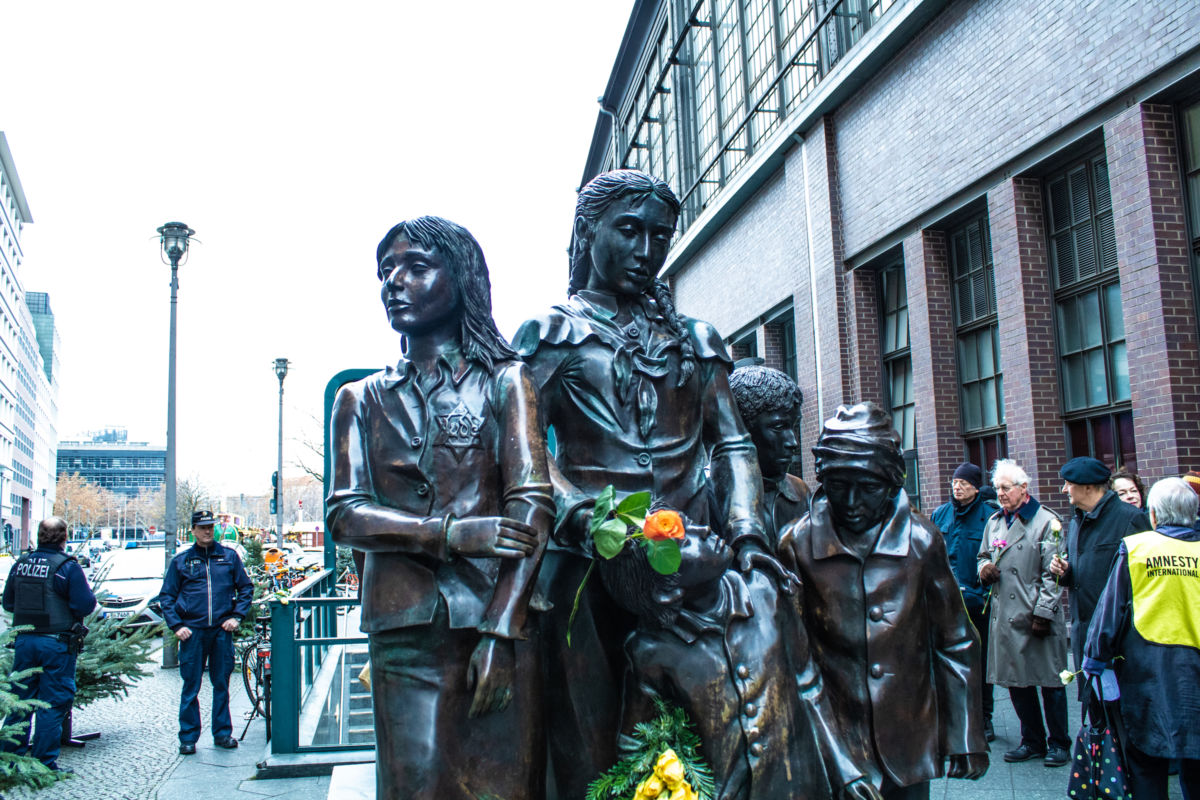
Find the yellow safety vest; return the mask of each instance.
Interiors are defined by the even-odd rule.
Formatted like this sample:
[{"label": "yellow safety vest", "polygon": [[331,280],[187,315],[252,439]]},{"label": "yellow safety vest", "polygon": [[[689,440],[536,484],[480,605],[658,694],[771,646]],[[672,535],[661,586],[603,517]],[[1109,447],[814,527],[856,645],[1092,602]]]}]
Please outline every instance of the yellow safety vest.
[{"label": "yellow safety vest", "polygon": [[1149,642],[1165,645],[1182,645],[1200,649],[1200,542],[1183,541],[1152,531],[1125,537],[1132,591],[1133,623],[1139,634]]}]

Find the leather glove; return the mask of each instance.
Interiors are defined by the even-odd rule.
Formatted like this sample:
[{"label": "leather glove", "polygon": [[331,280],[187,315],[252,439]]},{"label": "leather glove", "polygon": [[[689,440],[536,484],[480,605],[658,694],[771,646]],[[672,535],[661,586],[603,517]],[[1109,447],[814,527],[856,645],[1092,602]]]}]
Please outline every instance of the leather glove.
[{"label": "leather glove", "polygon": [[1033,615],[1031,621],[1030,629],[1033,636],[1040,638],[1046,638],[1052,634],[1051,620],[1046,618]]},{"label": "leather glove", "polygon": [[990,585],[999,581],[1001,576],[999,569],[994,563],[988,561],[979,571],[979,576],[980,580],[983,585]]}]

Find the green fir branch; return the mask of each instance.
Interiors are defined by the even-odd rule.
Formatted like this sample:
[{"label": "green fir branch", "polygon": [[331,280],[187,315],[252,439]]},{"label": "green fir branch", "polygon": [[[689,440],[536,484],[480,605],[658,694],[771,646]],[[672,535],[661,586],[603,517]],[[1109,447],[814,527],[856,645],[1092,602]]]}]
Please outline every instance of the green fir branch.
[{"label": "green fir branch", "polygon": [[667,749],[673,749],[684,768],[685,778],[701,800],[714,800],[716,791],[712,771],[700,754],[701,738],[693,731],[685,711],[656,698],[657,716],[654,720],[637,724],[632,737],[637,743],[636,750],[589,784],[586,800],[627,800],[642,781],[651,774],[660,755]]}]

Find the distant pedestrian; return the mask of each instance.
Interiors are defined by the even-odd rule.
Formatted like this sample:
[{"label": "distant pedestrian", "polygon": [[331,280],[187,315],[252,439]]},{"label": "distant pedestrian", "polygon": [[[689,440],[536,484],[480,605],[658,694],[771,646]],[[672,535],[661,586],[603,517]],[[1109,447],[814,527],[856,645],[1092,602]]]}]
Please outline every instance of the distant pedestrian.
[{"label": "distant pedestrian", "polygon": [[1146,511],[1146,490],[1143,483],[1136,473],[1124,468],[1114,473],[1110,480],[1110,488],[1115,492],[1121,501],[1134,506],[1142,511]]},{"label": "distant pedestrian", "polygon": [[1184,479],[1168,478],[1155,483],[1148,495],[1149,518],[1155,530],[1124,537],[1089,629],[1082,669],[1096,676],[1108,665],[1115,671],[1121,691],[1119,703],[1127,734],[1126,755],[1131,794],[1139,800],[1167,799],[1169,760],[1180,759],[1179,774],[1185,797],[1200,798],[1200,565],[1200,532],[1194,527],[1200,501]]},{"label": "distant pedestrian", "polygon": [[[976,464],[962,463],[955,469],[951,483],[951,499],[933,512],[931,520],[945,537],[947,553],[969,616],[980,637],[982,663],[986,666],[988,659],[988,626],[985,605],[986,589],[981,585],[977,572],[977,559],[987,521],[999,508],[990,490],[987,497],[981,490],[984,486],[983,471]],[[989,680],[982,683],[982,701],[985,739],[990,742],[995,739],[993,722],[994,700],[993,686]]]},{"label": "distant pedestrian", "polygon": [[[76,691],[75,670],[79,647],[86,632],[81,621],[95,608],[96,599],[79,564],[63,550],[68,535],[66,521],[51,516],[38,525],[38,549],[21,557],[11,568],[3,593],[3,608],[14,615],[13,626],[33,626],[33,631],[19,633],[15,641],[13,673],[38,667],[42,670],[16,685],[18,699],[36,699],[48,704],[34,713],[35,728],[30,748],[30,729],[26,728],[17,741],[3,743],[4,752],[28,753],[52,770],[69,773],[73,770],[57,766],[63,721],[70,711]],[[29,714],[9,714],[6,725],[29,721]]]},{"label": "distant pedestrian", "polygon": [[179,667],[183,684],[179,716],[179,753],[186,755],[194,754],[201,729],[198,695],[206,665],[213,690],[211,725],[215,746],[233,750],[239,744],[233,736],[229,707],[229,679],[234,666],[232,636],[249,610],[253,595],[253,586],[236,551],[214,541],[215,518],[209,510],[192,513],[193,545],[175,556],[168,567],[159,598],[165,622],[179,639]]},{"label": "distant pedestrian", "polygon": [[1049,570],[1063,528],[1058,517],[1028,493],[1029,476],[1015,461],[1004,459],[995,463],[992,480],[1002,508],[988,520],[978,554],[978,574],[982,583],[991,587],[990,638],[986,680],[1007,687],[1022,729],[1020,746],[1003,754],[1006,762],[1019,762],[1041,757],[1048,768],[1068,764],[1071,740],[1067,728],[1066,694],[1060,675],[1067,665],[1066,625],[1060,587]]},{"label": "distant pedestrian", "polygon": [[1074,664],[1081,665],[1088,627],[1100,594],[1105,585],[1120,542],[1126,536],[1148,530],[1150,526],[1147,516],[1137,508],[1122,502],[1109,487],[1110,470],[1103,462],[1091,457],[1077,457],[1066,462],[1059,473],[1064,482],[1063,490],[1074,507],[1066,538],[1066,559],[1056,555],[1051,565],[1051,571],[1070,592],[1071,629],[1070,636]]}]

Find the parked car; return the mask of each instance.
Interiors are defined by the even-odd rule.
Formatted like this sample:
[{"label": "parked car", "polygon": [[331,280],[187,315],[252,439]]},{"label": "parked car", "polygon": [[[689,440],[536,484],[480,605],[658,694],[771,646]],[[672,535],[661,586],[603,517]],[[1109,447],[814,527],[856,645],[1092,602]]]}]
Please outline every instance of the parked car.
[{"label": "parked car", "polygon": [[125,625],[132,627],[152,625],[162,621],[161,610],[157,602],[157,597],[161,589],[165,567],[163,548],[139,546],[110,552],[95,574],[94,589],[104,618],[126,620]]}]

